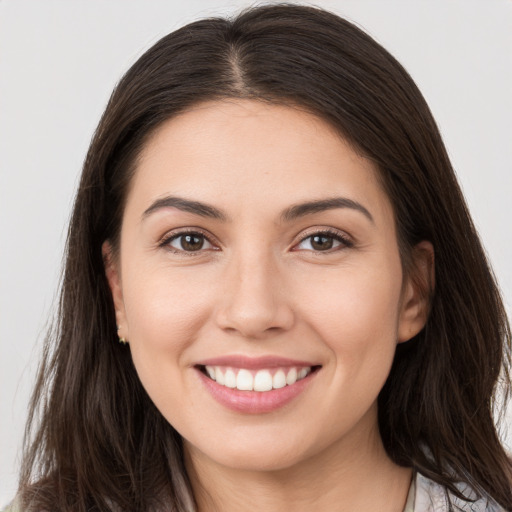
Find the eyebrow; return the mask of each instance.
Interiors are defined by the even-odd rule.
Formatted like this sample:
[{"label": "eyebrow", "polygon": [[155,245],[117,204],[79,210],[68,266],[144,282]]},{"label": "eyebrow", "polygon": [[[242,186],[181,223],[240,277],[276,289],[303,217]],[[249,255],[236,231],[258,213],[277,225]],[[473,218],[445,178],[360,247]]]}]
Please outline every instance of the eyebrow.
[{"label": "eyebrow", "polygon": [[187,199],[175,196],[167,196],[157,200],[151,204],[151,206],[145,210],[142,217],[145,219],[151,214],[158,210],[171,207],[203,217],[207,218],[211,218],[223,221],[228,221],[229,217],[217,208],[202,202]]},{"label": "eyebrow", "polygon": [[363,205],[356,201],[342,197],[336,197],[334,198],[321,199],[293,205],[282,212],[281,217],[282,221],[287,222],[308,215],[328,210],[340,208],[346,208],[358,211],[368,218],[373,224],[374,222],[373,216]]},{"label": "eyebrow", "polygon": [[[340,197],[330,198],[310,201],[293,205],[287,208],[281,213],[280,218],[282,222],[289,222],[298,218],[329,210],[340,208],[346,208],[358,211],[374,223],[373,215],[360,203],[351,199]],[[230,217],[219,209],[209,204],[198,201],[191,200],[175,196],[167,196],[154,201],[150,207],[145,210],[142,216],[143,220],[156,211],[162,209],[171,207],[206,218],[210,218],[226,222],[230,221]]]}]

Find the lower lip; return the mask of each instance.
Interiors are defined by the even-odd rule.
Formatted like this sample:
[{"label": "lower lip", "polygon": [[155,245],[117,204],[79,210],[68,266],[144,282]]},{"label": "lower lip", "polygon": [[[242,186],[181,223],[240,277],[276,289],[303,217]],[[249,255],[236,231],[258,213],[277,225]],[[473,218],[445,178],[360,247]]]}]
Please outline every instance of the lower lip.
[{"label": "lower lip", "polygon": [[234,411],[249,414],[257,414],[268,413],[279,409],[287,404],[304,391],[318,372],[316,371],[293,384],[281,388],[263,392],[253,391],[242,391],[224,386],[220,385],[215,381],[211,379],[199,370],[197,370],[203,383],[214,399],[222,405]]}]

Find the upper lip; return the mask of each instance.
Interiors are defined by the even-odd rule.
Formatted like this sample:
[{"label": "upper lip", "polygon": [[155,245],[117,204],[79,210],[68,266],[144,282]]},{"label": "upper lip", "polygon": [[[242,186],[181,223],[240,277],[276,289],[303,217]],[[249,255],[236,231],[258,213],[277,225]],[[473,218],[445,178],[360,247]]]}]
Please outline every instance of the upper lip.
[{"label": "upper lip", "polygon": [[306,367],[319,366],[318,364],[310,361],[299,360],[270,355],[254,357],[239,355],[226,355],[198,361],[195,365],[198,366],[225,366],[237,368],[258,369],[284,367]]}]

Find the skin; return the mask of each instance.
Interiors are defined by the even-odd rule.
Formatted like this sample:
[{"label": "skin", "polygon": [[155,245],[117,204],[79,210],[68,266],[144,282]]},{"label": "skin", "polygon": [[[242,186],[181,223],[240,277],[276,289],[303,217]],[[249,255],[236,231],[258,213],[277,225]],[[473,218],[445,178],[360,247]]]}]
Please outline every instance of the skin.
[{"label": "skin", "polygon": [[[378,181],[376,167],[358,154],[325,122],[299,109],[243,100],[204,103],[166,122],[150,139],[141,153],[126,203],[121,232],[119,256],[115,259],[107,241],[104,246],[107,276],[113,295],[120,335],[129,341],[133,360],[142,383],[159,410],[184,438],[187,467],[200,510],[332,511],[372,510],[377,502],[381,511],[402,511],[410,484],[412,470],[396,466],[386,455],[377,427],[377,397],[390,371],[396,344],[410,339],[423,328],[428,305],[412,279],[403,276],[392,205]],[[228,354],[271,355],[311,361],[322,366],[302,393],[290,403],[274,412],[253,415],[232,411],[216,402],[204,387],[194,365],[201,360]],[[334,197],[345,197],[363,206],[373,218],[354,208],[333,208],[285,221],[280,214],[294,204]],[[157,200],[170,195],[205,202],[223,211],[228,220],[208,218],[172,207],[158,208],[143,215]],[[208,237],[201,250],[185,252],[179,238],[162,244],[182,228],[192,228]],[[414,253],[420,279],[428,279],[433,248],[423,242]],[[309,237],[327,228],[341,234],[349,243],[328,239],[334,247],[319,251]]]}]

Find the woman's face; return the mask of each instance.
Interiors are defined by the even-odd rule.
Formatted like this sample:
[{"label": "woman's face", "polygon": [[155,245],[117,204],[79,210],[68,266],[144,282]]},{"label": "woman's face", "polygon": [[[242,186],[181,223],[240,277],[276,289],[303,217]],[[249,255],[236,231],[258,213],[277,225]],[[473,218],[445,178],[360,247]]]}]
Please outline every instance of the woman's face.
[{"label": "woman's face", "polygon": [[235,100],[205,103],[165,123],[151,138],[141,154],[127,201],[122,224],[119,259],[107,264],[107,274],[114,298],[121,337],[127,338],[138,375],[157,408],[184,438],[187,451],[194,458],[241,469],[276,469],[289,467],[327,450],[345,450],[378,437],[376,400],[390,370],[397,343],[415,335],[423,325],[420,301],[412,284],[403,278],[392,207],[370,162],[356,154],[330,126],[313,115],[290,107]]}]

